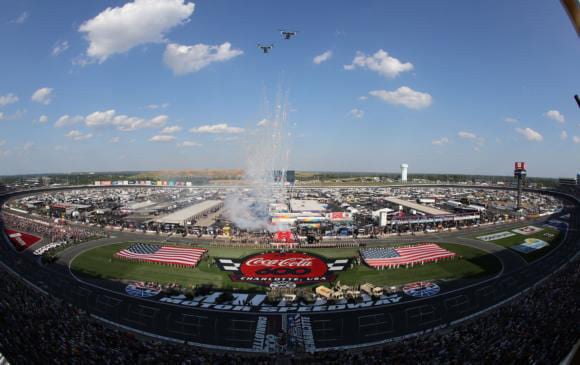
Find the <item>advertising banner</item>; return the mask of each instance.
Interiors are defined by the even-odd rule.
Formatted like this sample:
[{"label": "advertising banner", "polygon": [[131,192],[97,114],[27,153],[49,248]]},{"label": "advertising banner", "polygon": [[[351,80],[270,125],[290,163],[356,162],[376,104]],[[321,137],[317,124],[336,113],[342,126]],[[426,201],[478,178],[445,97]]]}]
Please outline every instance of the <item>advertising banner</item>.
[{"label": "advertising banner", "polygon": [[216,263],[220,269],[231,273],[230,277],[232,281],[244,282],[273,287],[293,287],[331,281],[335,279],[334,272],[346,270],[349,266],[351,260],[347,258],[328,260],[313,254],[301,252],[276,252],[270,253],[266,252],[245,257],[241,259],[217,258]]},{"label": "advertising banner", "polygon": [[534,238],[527,238],[522,244],[510,247],[514,250],[525,254],[544,248],[550,245],[546,242],[542,240]]},{"label": "advertising banner", "polygon": [[512,230],[512,232],[513,232],[524,235],[529,235],[542,231],[543,229],[541,228],[530,225],[530,226],[523,227],[516,229]]},{"label": "advertising banner", "polygon": [[499,232],[491,234],[476,237],[480,240],[485,241],[493,241],[501,239],[510,237],[515,236],[515,234],[507,231],[502,231],[504,232]]},{"label": "advertising banner", "polygon": [[353,218],[351,213],[349,212],[332,212],[327,214],[326,215],[326,216],[329,220],[334,221],[352,221]]}]

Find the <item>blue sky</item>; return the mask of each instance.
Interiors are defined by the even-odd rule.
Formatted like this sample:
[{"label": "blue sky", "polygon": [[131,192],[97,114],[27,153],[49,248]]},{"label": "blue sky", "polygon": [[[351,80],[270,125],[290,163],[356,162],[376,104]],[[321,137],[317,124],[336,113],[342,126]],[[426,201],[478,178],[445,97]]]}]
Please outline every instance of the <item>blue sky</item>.
[{"label": "blue sky", "polygon": [[[265,117],[264,94],[272,100],[281,84],[290,102],[289,124],[292,132],[290,167],[300,170],[395,172],[402,161],[410,165],[409,172],[511,174],[514,160],[528,161],[529,176],[573,176],[580,167],[580,114],[572,96],[579,91],[580,41],[558,1],[283,1],[161,0],[109,1],[1,1],[0,13],[0,174],[84,171],[245,167],[245,145],[251,142],[256,123]],[[287,42],[277,32],[281,27],[300,31]],[[275,43],[271,54],[263,55],[255,45]]]}]

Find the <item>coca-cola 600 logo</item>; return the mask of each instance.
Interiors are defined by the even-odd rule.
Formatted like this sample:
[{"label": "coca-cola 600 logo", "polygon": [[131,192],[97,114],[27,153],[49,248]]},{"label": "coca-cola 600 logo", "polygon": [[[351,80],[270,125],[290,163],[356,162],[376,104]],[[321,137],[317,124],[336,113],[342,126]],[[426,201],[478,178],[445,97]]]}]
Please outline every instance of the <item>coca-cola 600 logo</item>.
[{"label": "coca-cola 600 logo", "polygon": [[249,282],[261,285],[279,286],[278,283],[283,282],[291,282],[297,285],[304,285],[333,280],[335,276],[335,272],[344,270],[350,265],[350,259],[336,259],[329,261],[323,258],[309,253],[299,252],[267,252],[249,256],[241,259],[228,259],[222,258],[216,259],[216,262],[221,269],[232,273],[231,278],[234,281],[240,281]]}]

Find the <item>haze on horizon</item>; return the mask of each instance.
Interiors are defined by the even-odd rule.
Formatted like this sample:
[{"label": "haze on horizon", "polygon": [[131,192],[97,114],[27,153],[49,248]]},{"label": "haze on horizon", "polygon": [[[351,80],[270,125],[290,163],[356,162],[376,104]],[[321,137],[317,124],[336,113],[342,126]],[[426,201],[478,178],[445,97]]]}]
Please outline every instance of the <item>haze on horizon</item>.
[{"label": "haze on horizon", "polygon": [[[264,105],[281,88],[288,92],[291,155],[289,168],[305,171],[397,172],[401,162],[409,163],[411,173],[511,175],[514,161],[527,161],[529,176],[574,176],[580,169],[580,117],[573,97],[580,83],[578,39],[560,2],[498,1],[408,1],[318,2],[257,1],[251,2],[164,0],[53,2],[27,0],[0,4],[0,46],[4,50],[0,68],[0,175],[81,171],[150,171],[170,169],[243,168],[252,135],[268,123]],[[278,32],[281,27],[300,31],[292,40],[283,40]],[[256,43],[275,43],[272,53],[262,54]]]}]

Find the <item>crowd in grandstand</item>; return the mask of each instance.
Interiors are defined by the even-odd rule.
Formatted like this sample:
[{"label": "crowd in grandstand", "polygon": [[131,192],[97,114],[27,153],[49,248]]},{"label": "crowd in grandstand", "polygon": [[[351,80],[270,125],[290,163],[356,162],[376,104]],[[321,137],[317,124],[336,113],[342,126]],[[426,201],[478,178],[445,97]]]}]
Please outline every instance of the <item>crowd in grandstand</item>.
[{"label": "crowd in grandstand", "polygon": [[[219,364],[242,363],[242,358],[238,355],[212,353],[179,344],[143,341],[128,333],[107,328],[77,308],[50,296],[43,295],[2,270],[0,277],[0,285],[3,289],[3,294],[0,300],[0,351],[11,364],[82,364],[123,364],[146,363],[189,364]],[[272,363],[272,357],[255,357],[255,364]]]},{"label": "crowd in grandstand", "polygon": [[105,237],[105,231],[73,226],[64,226],[38,219],[32,219],[12,214],[2,213],[0,217],[3,222],[5,227],[8,228],[19,231],[38,235],[43,237],[51,242],[65,242],[74,243],[81,242],[94,237]]},{"label": "crowd in grandstand", "polygon": [[469,322],[444,333],[436,332],[429,336],[417,337],[360,353],[346,352],[330,352],[316,356],[314,363],[356,364],[381,364],[386,359],[393,363],[430,364],[463,364],[467,363],[502,364],[545,364],[558,363],[566,356],[580,336],[580,310],[577,304],[580,298],[580,288],[578,284],[580,277],[580,262],[576,261],[545,283],[537,286],[518,298]]},{"label": "crowd in grandstand", "polygon": [[[580,335],[580,312],[576,303],[580,297],[580,289],[577,284],[580,277],[580,263],[576,261],[544,283],[529,291],[511,302],[444,333],[436,333],[429,336],[418,337],[358,352],[350,351],[332,351],[307,355],[288,355],[282,363],[380,364],[385,362],[421,364],[464,363],[512,363],[517,364],[542,363],[556,363],[566,355]],[[0,302],[0,352],[13,364],[48,363],[61,363],[116,364],[139,363],[202,364],[239,364],[249,362],[256,364],[280,363],[281,358],[274,355],[250,355],[213,352],[174,343],[145,341],[129,333],[106,327],[81,310],[58,299],[40,293],[15,277],[1,270],[0,285],[4,290]]]}]

